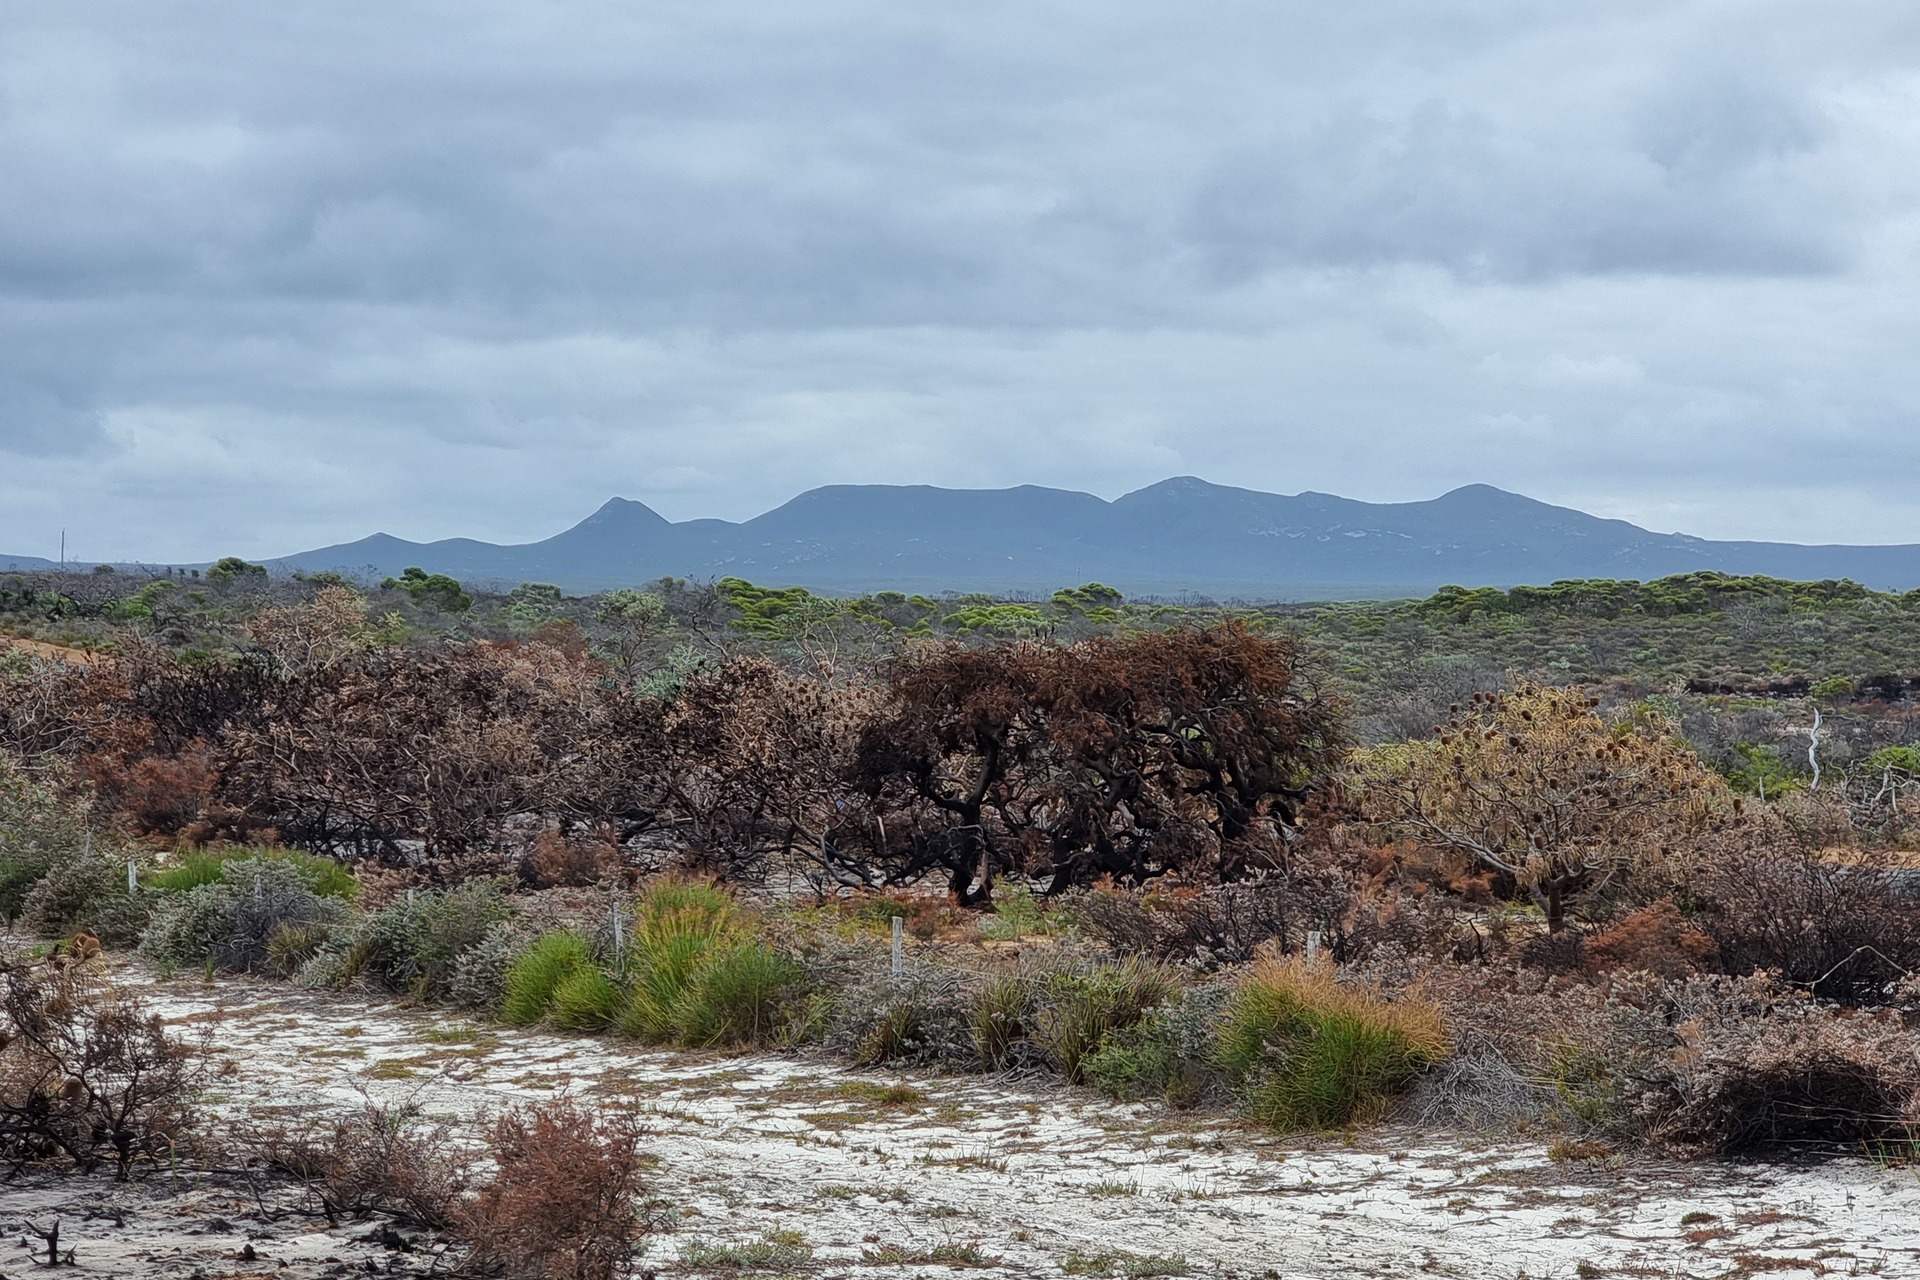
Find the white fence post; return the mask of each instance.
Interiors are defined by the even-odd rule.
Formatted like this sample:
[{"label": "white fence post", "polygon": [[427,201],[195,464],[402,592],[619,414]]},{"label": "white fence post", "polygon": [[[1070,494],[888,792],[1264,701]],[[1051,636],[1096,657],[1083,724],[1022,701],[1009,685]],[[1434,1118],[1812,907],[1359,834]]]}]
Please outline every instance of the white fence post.
[{"label": "white fence post", "polygon": [[903,975],[904,963],[904,918],[898,915],[891,917],[892,958],[891,965],[891,976],[897,980]]}]

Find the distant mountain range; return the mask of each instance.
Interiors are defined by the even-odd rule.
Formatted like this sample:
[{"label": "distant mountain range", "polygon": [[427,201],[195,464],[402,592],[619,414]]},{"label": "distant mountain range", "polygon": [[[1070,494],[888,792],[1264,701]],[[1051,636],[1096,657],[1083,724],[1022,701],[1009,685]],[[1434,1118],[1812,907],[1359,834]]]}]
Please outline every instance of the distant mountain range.
[{"label": "distant mountain range", "polygon": [[1482,485],[1468,485],[1426,502],[1376,504],[1316,493],[1275,495],[1183,477],[1164,481],[1109,502],[1090,494],[1031,486],[997,490],[953,490],[924,486],[829,486],[808,491],[770,512],[740,523],[711,519],[670,522],[643,504],[615,497],[578,525],[540,542],[504,546],[460,538],[420,544],[383,534],[268,561],[271,568],[378,577],[414,565],[476,583],[548,582],[576,592],[639,584],[666,576],[700,579],[728,576],[831,593],[879,590],[1037,592],[1098,580],[1129,593],[1279,599],[1369,598],[1425,594],[1444,584],[1504,586],[1588,577],[1648,579],[1700,569],[1798,579],[1849,578],[1883,589],[1920,588],[1920,545],[1858,546],[1716,541],[1655,532]]}]

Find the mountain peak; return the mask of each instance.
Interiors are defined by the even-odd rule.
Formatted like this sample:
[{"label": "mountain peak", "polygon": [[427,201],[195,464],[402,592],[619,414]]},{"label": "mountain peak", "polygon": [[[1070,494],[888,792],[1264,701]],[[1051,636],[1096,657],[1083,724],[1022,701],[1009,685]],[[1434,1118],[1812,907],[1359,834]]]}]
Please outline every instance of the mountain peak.
[{"label": "mountain peak", "polygon": [[609,499],[575,528],[599,525],[620,525],[665,526],[671,523],[645,504],[637,501],[616,496]]}]

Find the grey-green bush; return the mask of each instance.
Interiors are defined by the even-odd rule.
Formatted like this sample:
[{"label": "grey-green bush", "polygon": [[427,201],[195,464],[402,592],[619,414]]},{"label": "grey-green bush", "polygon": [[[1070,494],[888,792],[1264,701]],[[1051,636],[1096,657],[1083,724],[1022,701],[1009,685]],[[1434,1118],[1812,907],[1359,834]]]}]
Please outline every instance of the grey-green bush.
[{"label": "grey-green bush", "polygon": [[1109,1032],[1096,1050],[1082,1061],[1082,1074],[1087,1084],[1125,1102],[1157,1098],[1179,1108],[1195,1107],[1224,1091],[1224,1081],[1214,1062],[1218,1019],[1230,992],[1220,983],[1190,985],[1176,999],[1151,1010],[1134,1025]]},{"label": "grey-green bush", "polygon": [[1109,1033],[1131,1027],[1151,1010],[1179,995],[1180,983],[1170,970],[1144,958],[1135,957],[1117,962],[1105,962],[1057,971],[1038,984],[1031,1036],[1051,1066],[1076,1084],[1082,1080],[1082,1063],[1097,1051]]},{"label": "grey-green bush", "polygon": [[283,926],[339,925],[345,921],[349,909],[340,899],[316,894],[301,869],[278,859],[236,859],[222,865],[222,878],[181,893],[165,895],[156,905],[140,950],[162,964],[187,966],[212,961],[216,967],[234,972],[262,968],[269,960],[269,942]]},{"label": "grey-green bush", "polygon": [[34,777],[10,757],[0,756],[0,917],[10,923],[19,917],[31,888],[55,866],[83,857],[91,845],[82,809],[59,796],[51,785]]},{"label": "grey-green bush", "polygon": [[100,857],[83,855],[54,865],[27,891],[18,917],[22,930],[40,937],[64,937],[84,928],[108,947],[125,947],[137,943],[150,915],[153,895],[143,890],[127,891],[124,867],[116,867]]},{"label": "grey-green bush", "polygon": [[505,881],[479,877],[448,889],[418,893],[412,901],[400,898],[370,918],[366,925],[366,976],[390,990],[426,999],[447,997],[464,957],[487,941],[495,928],[511,920],[516,912]]}]

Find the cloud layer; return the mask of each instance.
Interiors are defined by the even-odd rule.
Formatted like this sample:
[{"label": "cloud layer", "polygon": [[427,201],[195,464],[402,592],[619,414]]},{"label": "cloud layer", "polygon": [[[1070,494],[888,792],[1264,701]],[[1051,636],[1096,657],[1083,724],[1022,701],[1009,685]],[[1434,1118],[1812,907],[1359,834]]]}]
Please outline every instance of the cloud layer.
[{"label": "cloud layer", "polygon": [[80,556],[160,558],[277,553],[372,532],[517,540],[553,533],[617,492],[675,516],[747,516],[823,482],[1046,483],[1112,494],[1179,472],[1263,488],[1396,500],[1483,480],[1667,530],[1809,541],[1920,541],[1920,374],[1920,10],[1895,0],[1825,10],[1777,0],[1614,0],[1580,6],[1399,0],[1360,6],[1209,0],[1178,6],[1063,0],[932,8],[849,0],[793,5],[476,0],[415,5],[14,0],[0,28],[0,552],[43,554],[64,526]]}]

